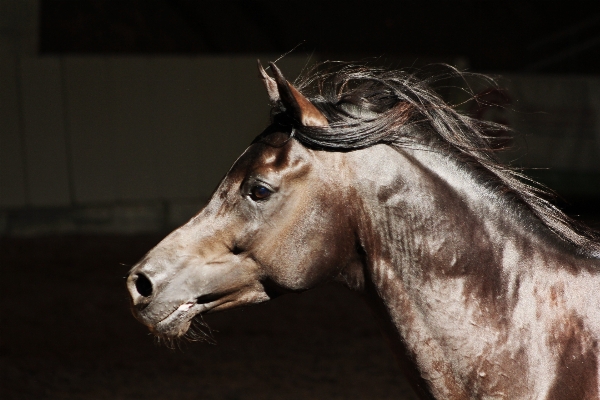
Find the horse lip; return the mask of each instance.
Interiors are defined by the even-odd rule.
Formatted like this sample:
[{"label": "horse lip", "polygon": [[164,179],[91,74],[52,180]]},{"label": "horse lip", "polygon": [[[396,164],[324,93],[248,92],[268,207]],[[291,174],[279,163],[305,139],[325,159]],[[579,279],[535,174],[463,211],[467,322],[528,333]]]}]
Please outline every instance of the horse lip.
[{"label": "horse lip", "polygon": [[210,292],[207,294],[197,296],[194,300],[190,300],[183,302],[175,309],[157,322],[151,322],[149,318],[143,316],[143,312],[134,313],[135,316],[149,328],[152,333],[161,336],[168,336],[172,337],[181,336],[187,331],[190,322],[196,315],[209,312],[212,310],[229,301],[231,295],[238,291],[234,289]]},{"label": "horse lip", "polygon": [[149,327],[152,332],[160,335],[175,336],[179,336],[184,333],[176,328],[184,325],[197,315],[208,311],[220,304],[218,300],[222,300],[224,296],[215,294],[216,295],[204,295],[197,298],[196,300],[183,303],[176,309],[172,312],[156,323]]},{"label": "horse lip", "polygon": [[208,304],[220,299],[224,297],[230,293],[211,293],[213,294],[208,294],[202,295],[196,298],[196,303],[199,304]]},{"label": "horse lip", "polygon": [[152,332],[160,335],[175,336],[181,336],[184,332],[177,328],[183,326],[197,315],[205,311],[209,308],[206,305],[198,304],[194,301],[192,301],[181,304],[178,308],[156,323],[149,327]]}]

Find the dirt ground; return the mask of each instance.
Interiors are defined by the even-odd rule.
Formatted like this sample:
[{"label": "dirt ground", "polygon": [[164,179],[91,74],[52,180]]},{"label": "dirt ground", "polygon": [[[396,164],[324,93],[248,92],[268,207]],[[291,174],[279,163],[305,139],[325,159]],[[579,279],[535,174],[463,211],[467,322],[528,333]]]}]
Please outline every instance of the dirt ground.
[{"label": "dirt ground", "polygon": [[[328,286],[298,295],[288,295],[257,306],[207,315],[204,320],[216,331],[217,345],[198,343],[186,344],[176,351],[157,345],[144,327],[130,315],[124,279],[129,268],[161,238],[157,235],[151,236],[67,236],[36,238],[0,238],[0,396],[1,400],[20,399],[278,399],[416,399],[402,376],[368,309],[357,296],[340,287]],[[600,228],[597,202],[586,202],[581,216],[593,226]]]},{"label": "dirt ground", "polygon": [[415,399],[399,370],[369,311],[359,298],[345,289],[331,286],[296,295],[288,295],[260,305],[206,316],[205,320],[216,330],[217,345],[198,343],[185,344],[181,350],[171,350],[156,344],[145,328],[132,317],[129,311],[124,279],[130,266],[159,240],[159,236],[66,236],[26,239],[0,239],[1,290],[0,339],[0,399],[291,399]]}]

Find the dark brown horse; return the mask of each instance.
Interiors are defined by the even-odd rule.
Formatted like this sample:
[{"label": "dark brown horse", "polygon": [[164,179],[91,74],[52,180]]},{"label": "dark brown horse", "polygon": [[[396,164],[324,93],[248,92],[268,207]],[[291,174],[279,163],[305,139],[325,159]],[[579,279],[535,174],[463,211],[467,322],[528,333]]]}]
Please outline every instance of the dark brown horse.
[{"label": "dark brown horse", "polygon": [[484,133],[490,127],[454,111],[423,81],[407,73],[341,65],[307,76],[296,90],[272,63],[273,79],[260,69],[273,108],[272,122],[235,163],[203,210],[150,251],[131,271],[128,284],[135,316],[160,338],[183,337],[198,314],[261,302],[287,292],[299,292],[334,280],[361,294],[378,316],[400,364],[422,399],[599,399],[600,281],[600,244],[591,231],[573,222],[547,201],[515,171],[498,162]]}]

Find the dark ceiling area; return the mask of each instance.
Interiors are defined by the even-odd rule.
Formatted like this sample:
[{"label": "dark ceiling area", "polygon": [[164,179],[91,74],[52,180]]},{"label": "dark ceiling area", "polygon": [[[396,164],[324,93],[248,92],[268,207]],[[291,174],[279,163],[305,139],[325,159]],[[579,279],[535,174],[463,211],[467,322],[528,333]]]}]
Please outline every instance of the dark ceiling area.
[{"label": "dark ceiling area", "polygon": [[543,73],[600,74],[600,13],[597,0],[589,2],[530,2],[453,1],[433,2],[371,1],[274,1],[254,0],[211,2],[188,0],[95,0],[89,1],[43,0],[41,10],[40,53],[47,54],[230,54],[285,53],[301,43],[297,51],[329,57],[350,58],[380,56],[393,58],[406,57],[445,60],[465,59],[471,69]]}]

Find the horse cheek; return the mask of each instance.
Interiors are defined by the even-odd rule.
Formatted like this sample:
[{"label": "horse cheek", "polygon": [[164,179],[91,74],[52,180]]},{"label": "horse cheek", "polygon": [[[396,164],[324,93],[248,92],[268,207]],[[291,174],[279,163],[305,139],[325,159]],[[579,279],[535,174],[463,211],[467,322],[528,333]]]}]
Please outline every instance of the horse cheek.
[{"label": "horse cheek", "polygon": [[290,218],[284,223],[273,224],[274,229],[257,236],[255,242],[261,244],[254,250],[254,256],[262,267],[264,274],[278,285],[290,291],[300,291],[312,288],[321,283],[334,274],[340,253],[339,238],[331,233],[330,215],[321,211],[309,210],[295,210],[297,218]]}]

